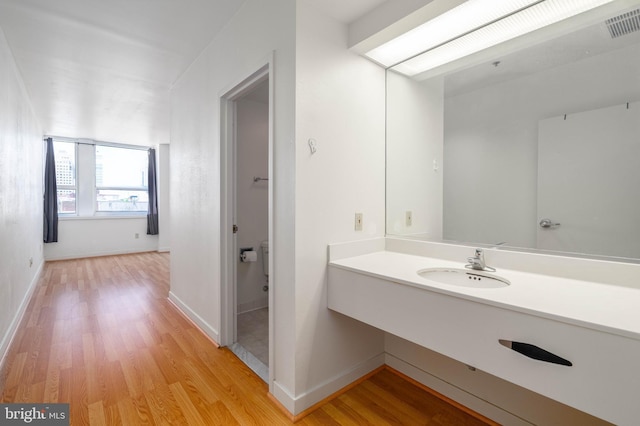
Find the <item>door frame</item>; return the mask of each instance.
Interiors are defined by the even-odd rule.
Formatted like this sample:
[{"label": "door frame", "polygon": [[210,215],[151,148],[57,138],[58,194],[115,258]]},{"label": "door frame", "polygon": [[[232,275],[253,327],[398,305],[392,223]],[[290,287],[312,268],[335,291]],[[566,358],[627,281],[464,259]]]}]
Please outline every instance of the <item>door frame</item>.
[{"label": "door frame", "polygon": [[273,267],[275,256],[273,242],[274,216],[273,212],[274,186],[273,178],[274,112],[274,79],[273,70],[274,56],[272,52],[269,56],[250,72],[241,78],[220,96],[220,168],[221,174],[220,213],[221,240],[220,301],[220,346],[229,346],[235,342],[237,337],[237,265],[239,260],[237,243],[233,228],[236,222],[236,101],[268,79],[269,90],[268,113],[268,216],[269,265],[269,291],[268,295],[269,315],[269,389],[272,387],[274,375],[273,361],[274,357],[274,333],[273,328],[275,307],[274,302],[274,292],[275,272]]}]

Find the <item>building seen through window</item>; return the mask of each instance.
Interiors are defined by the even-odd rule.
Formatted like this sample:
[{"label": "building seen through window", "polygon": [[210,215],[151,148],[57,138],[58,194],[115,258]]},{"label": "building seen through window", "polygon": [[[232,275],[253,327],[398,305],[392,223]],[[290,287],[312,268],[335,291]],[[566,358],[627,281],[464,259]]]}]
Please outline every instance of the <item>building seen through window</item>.
[{"label": "building seen through window", "polygon": [[148,152],[142,150],[96,145],[95,150],[96,205],[96,211],[101,212],[112,212],[135,211],[146,212],[148,208]]},{"label": "building seen through window", "polygon": [[56,141],[54,145],[58,206],[58,214],[72,214],[76,213],[76,195],[77,191],[76,182],[76,144]]}]

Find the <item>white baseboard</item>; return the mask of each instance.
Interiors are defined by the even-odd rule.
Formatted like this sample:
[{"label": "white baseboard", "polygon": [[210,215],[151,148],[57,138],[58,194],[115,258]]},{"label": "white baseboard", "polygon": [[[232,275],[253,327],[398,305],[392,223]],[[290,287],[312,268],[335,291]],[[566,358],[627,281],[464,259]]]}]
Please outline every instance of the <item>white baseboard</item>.
[{"label": "white baseboard", "polygon": [[359,364],[353,368],[329,379],[300,395],[295,397],[275,380],[273,388],[273,396],[290,412],[295,416],[319,402],[337,392],[356,381],[377,368],[384,364],[386,354],[382,353]]},{"label": "white baseboard", "polygon": [[[39,265],[37,270],[28,288],[8,329],[0,342],[0,386],[3,379],[2,374],[7,355],[18,328],[25,314],[28,305],[34,292],[41,275],[45,261],[43,260]],[[1,385],[0,389],[4,387]]]},{"label": "white baseboard", "polygon": [[495,421],[501,424],[517,426],[532,426],[530,423],[492,404],[443,380],[400,359],[387,353],[385,356],[385,363],[389,366],[422,384],[439,393],[486,417]]},{"label": "white baseboard", "polygon": [[239,304],[237,308],[237,313],[240,314],[268,307],[268,296],[265,295],[259,299]]},{"label": "white baseboard", "polygon": [[295,416],[295,397],[290,393],[288,389],[283,386],[276,380],[274,380],[273,385],[273,389],[272,393],[276,400],[281,403],[284,408]]},{"label": "white baseboard", "polygon": [[220,338],[219,331],[214,328],[195,312],[178,297],[174,293],[170,291],[169,294],[169,300],[186,316],[190,319],[210,338],[215,342],[218,343],[220,342]]},{"label": "white baseboard", "polygon": [[160,251],[153,248],[146,248],[142,249],[129,249],[104,251],[88,252],[75,253],[60,255],[46,256],[44,261],[54,261],[63,260],[78,259],[96,257],[109,256],[130,254],[151,252],[156,251]]},{"label": "white baseboard", "polygon": [[157,251],[162,253],[169,252],[170,252],[170,247],[161,247],[163,248],[158,248]]}]

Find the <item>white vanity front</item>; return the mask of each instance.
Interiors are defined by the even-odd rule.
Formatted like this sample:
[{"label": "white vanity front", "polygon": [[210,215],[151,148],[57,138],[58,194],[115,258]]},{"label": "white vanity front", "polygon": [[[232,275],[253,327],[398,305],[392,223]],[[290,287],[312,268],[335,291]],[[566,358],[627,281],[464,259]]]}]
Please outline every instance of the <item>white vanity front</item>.
[{"label": "white vanity front", "polygon": [[[420,256],[392,251],[387,249],[345,257],[332,255],[329,265],[328,304],[329,308],[511,382],[616,424],[637,424],[640,414],[640,289],[532,273],[497,267],[496,276],[509,281],[509,285],[491,288],[451,285],[424,278],[417,273],[430,268],[457,269],[464,268],[464,256],[457,262],[442,258]],[[546,351],[572,364],[566,365],[533,359],[546,357]],[[512,348],[525,352],[528,356],[507,347],[499,341],[516,342]],[[521,344],[535,345],[534,354],[528,353],[531,346]],[[495,251],[488,260],[500,258]]]}]

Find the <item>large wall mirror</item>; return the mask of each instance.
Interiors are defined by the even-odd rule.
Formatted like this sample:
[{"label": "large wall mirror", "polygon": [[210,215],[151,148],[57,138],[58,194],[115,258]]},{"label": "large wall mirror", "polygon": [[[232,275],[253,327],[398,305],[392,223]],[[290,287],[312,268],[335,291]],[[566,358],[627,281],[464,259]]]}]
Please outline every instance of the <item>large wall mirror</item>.
[{"label": "large wall mirror", "polygon": [[436,69],[409,77],[396,66],[387,70],[387,234],[428,240],[504,247],[552,253],[605,257],[640,262],[640,1],[620,1],[604,7]]}]

